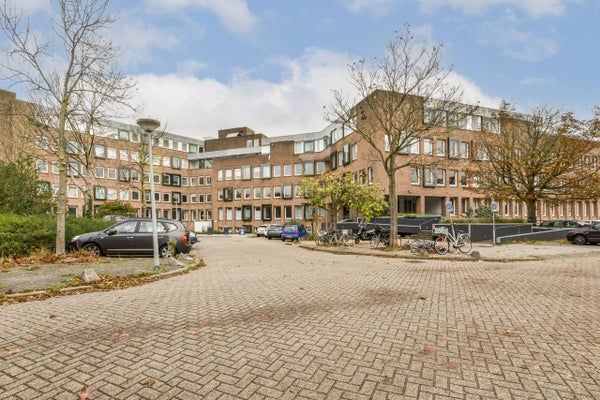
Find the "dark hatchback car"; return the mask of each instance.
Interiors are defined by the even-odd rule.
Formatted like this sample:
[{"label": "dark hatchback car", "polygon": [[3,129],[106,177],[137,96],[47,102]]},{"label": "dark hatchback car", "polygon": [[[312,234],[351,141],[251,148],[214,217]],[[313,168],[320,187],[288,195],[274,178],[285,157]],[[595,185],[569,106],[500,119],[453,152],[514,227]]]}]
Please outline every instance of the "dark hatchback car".
[{"label": "dark hatchback car", "polygon": [[582,245],[589,244],[595,244],[600,243],[600,222],[595,224],[587,227],[575,229],[571,231],[567,234],[567,240],[575,244]]},{"label": "dark hatchback car", "polygon": [[[102,231],[82,234],[71,238],[70,247],[84,249],[98,255],[153,255],[152,236],[152,220],[139,218],[127,220],[114,225]],[[157,220],[157,225],[159,256],[164,257],[168,256],[168,244],[171,240],[176,242],[176,253],[189,253],[192,247],[193,239],[181,222],[174,220]]]},{"label": "dark hatchback car", "polygon": [[281,234],[283,227],[283,225],[277,224],[273,224],[271,225],[270,225],[266,233],[265,237],[267,237],[270,241],[274,238],[280,239],[281,238]]}]

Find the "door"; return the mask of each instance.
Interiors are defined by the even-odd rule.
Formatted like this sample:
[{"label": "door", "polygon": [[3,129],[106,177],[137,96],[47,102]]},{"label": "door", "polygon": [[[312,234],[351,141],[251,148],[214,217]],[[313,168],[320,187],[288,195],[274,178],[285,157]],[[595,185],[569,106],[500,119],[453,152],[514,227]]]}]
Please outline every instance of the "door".
[{"label": "door", "polygon": [[588,241],[592,243],[600,243],[600,223],[597,223],[588,229]]},{"label": "door", "polygon": [[104,237],[104,247],[107,253],[114,254],[129,253],[133,253],[135,250],[134,240],[136,228],[138,221],[126,221],[112,228],[111,234]]},{"label": "door", "polygon": [[[135,237],[135,253],[153,253],[152,232],[152,221],[140,221],[138,231]],[[168,237],[167,232],[164,226],[161,222],[157,222],[158,244],[159,248],[164,243],[168,242]]]}]

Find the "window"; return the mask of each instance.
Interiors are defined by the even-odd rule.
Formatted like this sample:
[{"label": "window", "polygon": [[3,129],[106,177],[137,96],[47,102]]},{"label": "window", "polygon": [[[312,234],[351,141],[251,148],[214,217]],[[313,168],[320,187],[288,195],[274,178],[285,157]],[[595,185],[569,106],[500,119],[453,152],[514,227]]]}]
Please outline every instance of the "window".
[{"label": "window", "polygon": [[212,177],[210,176],[206,176],[205,179],[205,183],[208,187],[209,186],[212,184]]},{"label": "window", "polygon": [[240,188],[235,188],[234,191],[234,199],[237,200],[241,200],[242,198],[242,189]]},{"label": "window", "polygon": [[130,154],[130,156],[131,160],[135,162],[139,162],[140,160],[140,153],[135,151],[132,151]]},{"label": "window", "polygon": [[261,207],[255,207],[254,210],[254,219],[256,220],[260,220],[261,218]]},{"label": "window", "polygon": [[420,153],[419,148],[419,139],[417,138],[412,138],[414,139],[410,139],[400,150],[400,153],[405,154],[418,154]]},{"label": "window", "polygon": [[83,149],[82,144],[74,140],[69,140],[67,143],[66,149],[66,153],[69,154],[81,154],[83,153]]},{"label": "window", "polygon": [[284,218],[287,219],[292,219],[292,206],[285,206],[284,209]]},{"label": "window", "polygon": [[460,158],[465,159],[469,158],[469,142],[461,142],[460,145]]},{"label": "window", "polygon": [[455,170],[449,170],[448,173],[448,182],[449,186],[457,186],[457,171]]},{"label": "window", "polygon": [[273,189],[273,197],[276,198],[281,198],[282,196],[282,187],[280,186],[275,186]]},{"label": "window", "polygon": [[294,142],[294,154],[302,154],[304,151],[304,142]]},{"label": "window", "polygon": [[367,172],[368,184],[371,185],[374,183],[374,179],[373,168],[371,167],[370,166],[367,170]]},{"label": "window", "polygon": [[129,161],[129,154],[127,150],[119,150],[119,159],[122,161]]},{"label": "window", "polygon": [[445,156],[446,154],[446,141],[444,140],[443,140],[440,139],[436,140],[436,155],[439,156]]},{"label": "window", "polygon": [[436,175],[436,185],[439,186],[445,186],[445,170],[441,169],[436,169],[435,173]]},{"label": "window", "polygon": [[467,186],[468,184],[468,175],[466,171],[461,171],[460,174],[460,185],[463,186]]},{"label": "window", "polygon": [[316,163],[316,172],[317,174],[321,174],[325,172],[325,162],[320,161]]},{"label": "window", "polygon": [[279,165],[274,165],[273,168],[273,177],[280,177],[281,175],[281,166]]},{"label": "window", "polygon": [[166,173],[163,173],[162,176],[162,184],[165,186],[169,186],[172,184],[171,181],[171,175]]},{"label": "window", "polygon": [[253,167],[253,178],[256,179],[260,179],[261,177],[261,168],[260,166],[257,166]]},{"label": "window", "polygon": [[301,186],[299,185],[294,185],[293,187],[294,197],[298,198],[301,197]]},{"label": "window", "polygon": [[487,117],[483,117],[482,120],[483,130],[490,133],[500,133],[500,121],[494,118]]},{"label": "window", "polygon": [[299,220],[303,220],[304,218],[304,206],[300,205],[301,206],[295,206],[295,218]]},{"label": "window", "polygon": [[292,176],[292,166],[291,164],[287,164],[285,165],[284,166],[284,176],[287,177]]},{"label": "window", "polygon": [[243,196],[245,200],[247,200],[251,199],[251,189],[249,188],[244,188],[243,191]]},{"label": "window", "polygon": [[[140,221],[140,222],[138,230],[139,233],[149,233],[153,232],[152,221]],[[158,222],[157,221],[156,228],[157,232],[163,233],[168,231],[167,230],[163,224],[164,223]]]},{"label": "window", "polygon": [[270,164],[264,164],[266,165],[262,165],[262,178],[265,179],[271,178],[271,168]]},{"label": "window", "polygon": [[281,219],[282,217],[281,211],[281,207],[279,206],[275,206],[274,209],[274,219]]},{"label": "window", "polygon": [[131,199],[134,201],[139,201],[140,199],[140,192],[137,190],[132,190],[131,195]]},{"label": "window", "polygon": [[415,166],[411,167],[411,184],[415,185],[419,185],[420,183],[420,168],[418,167],[413,167]]},{"label": "window", "polygon": [[233,201],[234,196],[234,192],[232,187],[228,187],[223,189],[223,200],[226,201]]},{"label": "window", "polygon": [[297,176],[302,176],[303,168],[301,163],[296,163],[298,164],[294,164],[294,175]]},{"label": "window", "polygon": [[315,175],[314,174],[314,162],[312,161],[305,161],[304,164],[304,175],[309,176]]},{"label": "window", "polygon": [[261,197],[261,189],[260,187],[256,187],[253,189],[254,195],[254,199],[260,199]]},{"label": "window", "polygon": [[48,143],[47,139],[43,138],[37,138],[36,141],[36,147],[43,150],[48,150]]},{"label": "window", "polygon": [[231,169],[226,169],[225,172],[225,180],[228,181],[232,180],[233,176],[233,170]]},{"label": "window", "polygon": [[233,219],[233,209],[228,207],[227,209],[226,207],[226,220],[230,221],[231,220]]},{"label": "window", "polygon": [[130,177],[131,181],[139,182],[140,180],[140,176],[139,172],[135,170],[131,170],[130,173]]},{"label": "window", "polygon": [[205,199],[205,198],[204,194],[198,194],[197,197],[197,203],[204,203]]},{"label": "window", "polygon": [[107,178],[109,179],[116,180],[117,178],[117,169],[113,168],[108,168],[107,171]]},{"label": "window", "polygon": [[67,168],[67,176],[71,176],[75,177],[79,176],[80,166],[80,164],[76,162],[72,161],[68,163]]},{"label": "window", "polygon": [[153,155],[153,165],[156,166],[160,166],[161,164],[161,157],[156,155]]},{"label": "window", "polygon": [[235,168],[234,171],[234,180],[241,180],[242,176],[242,172],[241,168]]},{"label": "window", "polygon": [[456,139],[450,139],[449,142],[449,157],[452,158],[459,158],[460,154],[460,141]]},{"label": "window", "polygon": [[107,196],[107,200],[117,200],[117,190],[114,188],[107,188],[106,191]]},{"label": "window", "polygon": [[222,181],[223,179],[223,170],[218,170],[217,173],[217,181]]},{"label": "window", "polygon": [[55,174],[59,174],[60,170],[59,172],[59,163],[57,162],[53,162],[52,165],[52,173]]},{"label": "window", "polygon": [[164,193],[163,194],[163,202],[167,203],[171,202],[171,197],[170,193],[166,192]]},{"label": "window", "polygon": [[171,158],[168,156],[163,156],[162,159],[162,166],[166,167],[170,167],[171,165]]},{"label": "window", "polygon": [[314,152],[314,147],[315,149],[314,142],[315,141],[305,141],[304,144],[304,152],[306,153],[310,153]]},{"label": "window", "polygon": [[182,160],[178,157],[172,157],[172,167],[176,169],[181,169],[182,167]]},{"label": "window", "polygon": [[352,161],[357,160],[358,154],[358,143],[357,145],[356,143],[351,146],[351,159],[354,160]]},{"label": "window", "polygon": [[430,167],[425,167],[424,170],[424,186],[428,187],[432,187],[436,186],[436,179],[435,172],[434,168]]},{"label": "window", "polygon": [[129,191],[127,190],[120,190],[119,193],[119,199],[122,201],[128,201],[129,199]]},{"label": "window", "polygon": [[119,171],[119,181],[128,182],[130,179],[130,170],[125,168],[120,168]]},{"label": "window", "polygon": [[48,161],[41,159],[37,159],[36,162],[36,169],[38,172],[47,173],[48,171]]},{"label": "window", "polygon": [[290,199],[293,197],[292,186],[291,184],[287,185],[284,185],[283,188],[283,196],[281,196],[285,199]]},{"label": "window", "polygon": [[106,147],[103,145],[97,144],[95,145],[94,146],[94,156],[97,158],[106,158]]},{"label": "window", "polygon": [[266,199],[270,199],[271,197],[271,187],[264,187],[263,190],[263,198]]},{"label": "window", "polygon": [[115,148],[111,147],[107,147],[107,158],[110,159],[116,160],[117,158],[117,151]]},{"label": "window", "polygon": [[272,206],[270,205],[262,205],[262,209],[261,212],[262,216],[262,220],[266,221],[270,221],[272,218]]},{"label": "window", "polygon": [[70,198],[77,198],[78,196],[78,190],[77,186],[68,186],[67,189],[67,197]]},{"label": "window", "polygon": [[428,155],[433,155],[433,139],[428,138],[424,138],[426,139],[423,139],[423,154]]},{"label": "window", "polygon": [[242,220],[245,221],[251,221],[252,219],[252,206],[247,205],[243,205],[245,206],[242,206]]}]

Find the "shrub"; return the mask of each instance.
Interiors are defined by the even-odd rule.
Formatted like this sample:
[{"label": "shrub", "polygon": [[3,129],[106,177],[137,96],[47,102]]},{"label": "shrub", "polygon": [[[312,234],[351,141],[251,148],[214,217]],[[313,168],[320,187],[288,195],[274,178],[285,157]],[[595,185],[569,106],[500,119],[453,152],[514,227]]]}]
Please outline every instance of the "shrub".
[{"label": "shrub", "polygon": [[[26,216],[12,214],[0,213],[0,257],[17,257],[26,256],[39,249],[44,249],[50,251],[54,251],[55,247],[56,233],[56,219],[54,215],[43,214]],[[104,229],[112,224],[112,222],[95,219],[84,219],[72,217],[68,217],[66,223],[66,236],[67,240],[76,235],[83,233],[100,230]]]}]

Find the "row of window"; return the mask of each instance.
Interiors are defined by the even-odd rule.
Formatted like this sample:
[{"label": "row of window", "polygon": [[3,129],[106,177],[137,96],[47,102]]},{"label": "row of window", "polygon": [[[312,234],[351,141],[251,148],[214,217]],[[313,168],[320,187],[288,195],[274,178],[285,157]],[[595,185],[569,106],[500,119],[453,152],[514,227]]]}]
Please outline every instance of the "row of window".
[{"label": "row of window", "polygon": [[[270,204],[265,204],[258,206],[244,205],[240,207],[235,207],[218,208],[217,216],[219,221],[257,221],[288,220],[292,219],[303,220],[308,220],[312,219],[315,208],[309,205],[285,206],[274,206]],[[324,214],[324,210],[318,210],[319,214]]]},{"label": "row of window", "polygon": [[248,165],[230,169],[220,170],[217,171],[217,181],[243,180],[260,179],[267,179],[280,177],[301,176],[311,176],[325,172],[325,162],[305,161],[302,163],[279,165],[264,164],[259,166],[252,166]]},{"label": "row of window", "polygon": [[[472,157],[476,160],[488,160],[489,158],[486,153],[483,145],[477,143],[473,151],[471,149],[471,142],[454,138],[444,139],[423,138],[421,141],[419,138],[414,138],[407,143],[400,151],[401,154],[405,154],[416,155],[420,154],[432,156],[445,157],[457,159],[468,159],[471,155],[471,151],[473,152]],[[391,148],[388,136],[384,135],[384,149],[389,152]]]},{"label": "row of window", "polygon": [[[411,167],[410,182],[413,185],[423,185],[424,187],[449,186],[469,186],[469,172],[462,170],[461,171],[455,170],[446,170],[430,166],[420,167],[415,166]],[[476,177],[473,175],[471,185],[476,186],[477,184]]]},{"label": "row of window", "polygon": [[333,152],[330,157],[330,161],[331,169],[334,170],[341,166],[349,164],[352,161],[357,160],[358,156],[358,144],[347,144],[343,146],[341,151]]},{"label": "row of window", "polygon": [[285,185],[279,186],[270,187],[272,186],[248,188],[239,188],[227,187],[223,189],[219,189],[217,192],[218,200],[227,201],[241,200],[281,198],[286,199],[291,199],[295,197],[301,197],[301,185],[296,185],[289,184]]},{"label": "row of window", "polygon": [[452,112],[425,107],[424,112],[424,123],[450,128],[455,128],[474,131],[483,131],[491,133],[500,133],[501,127],[499,119],[475,114],[468,113]]}]

